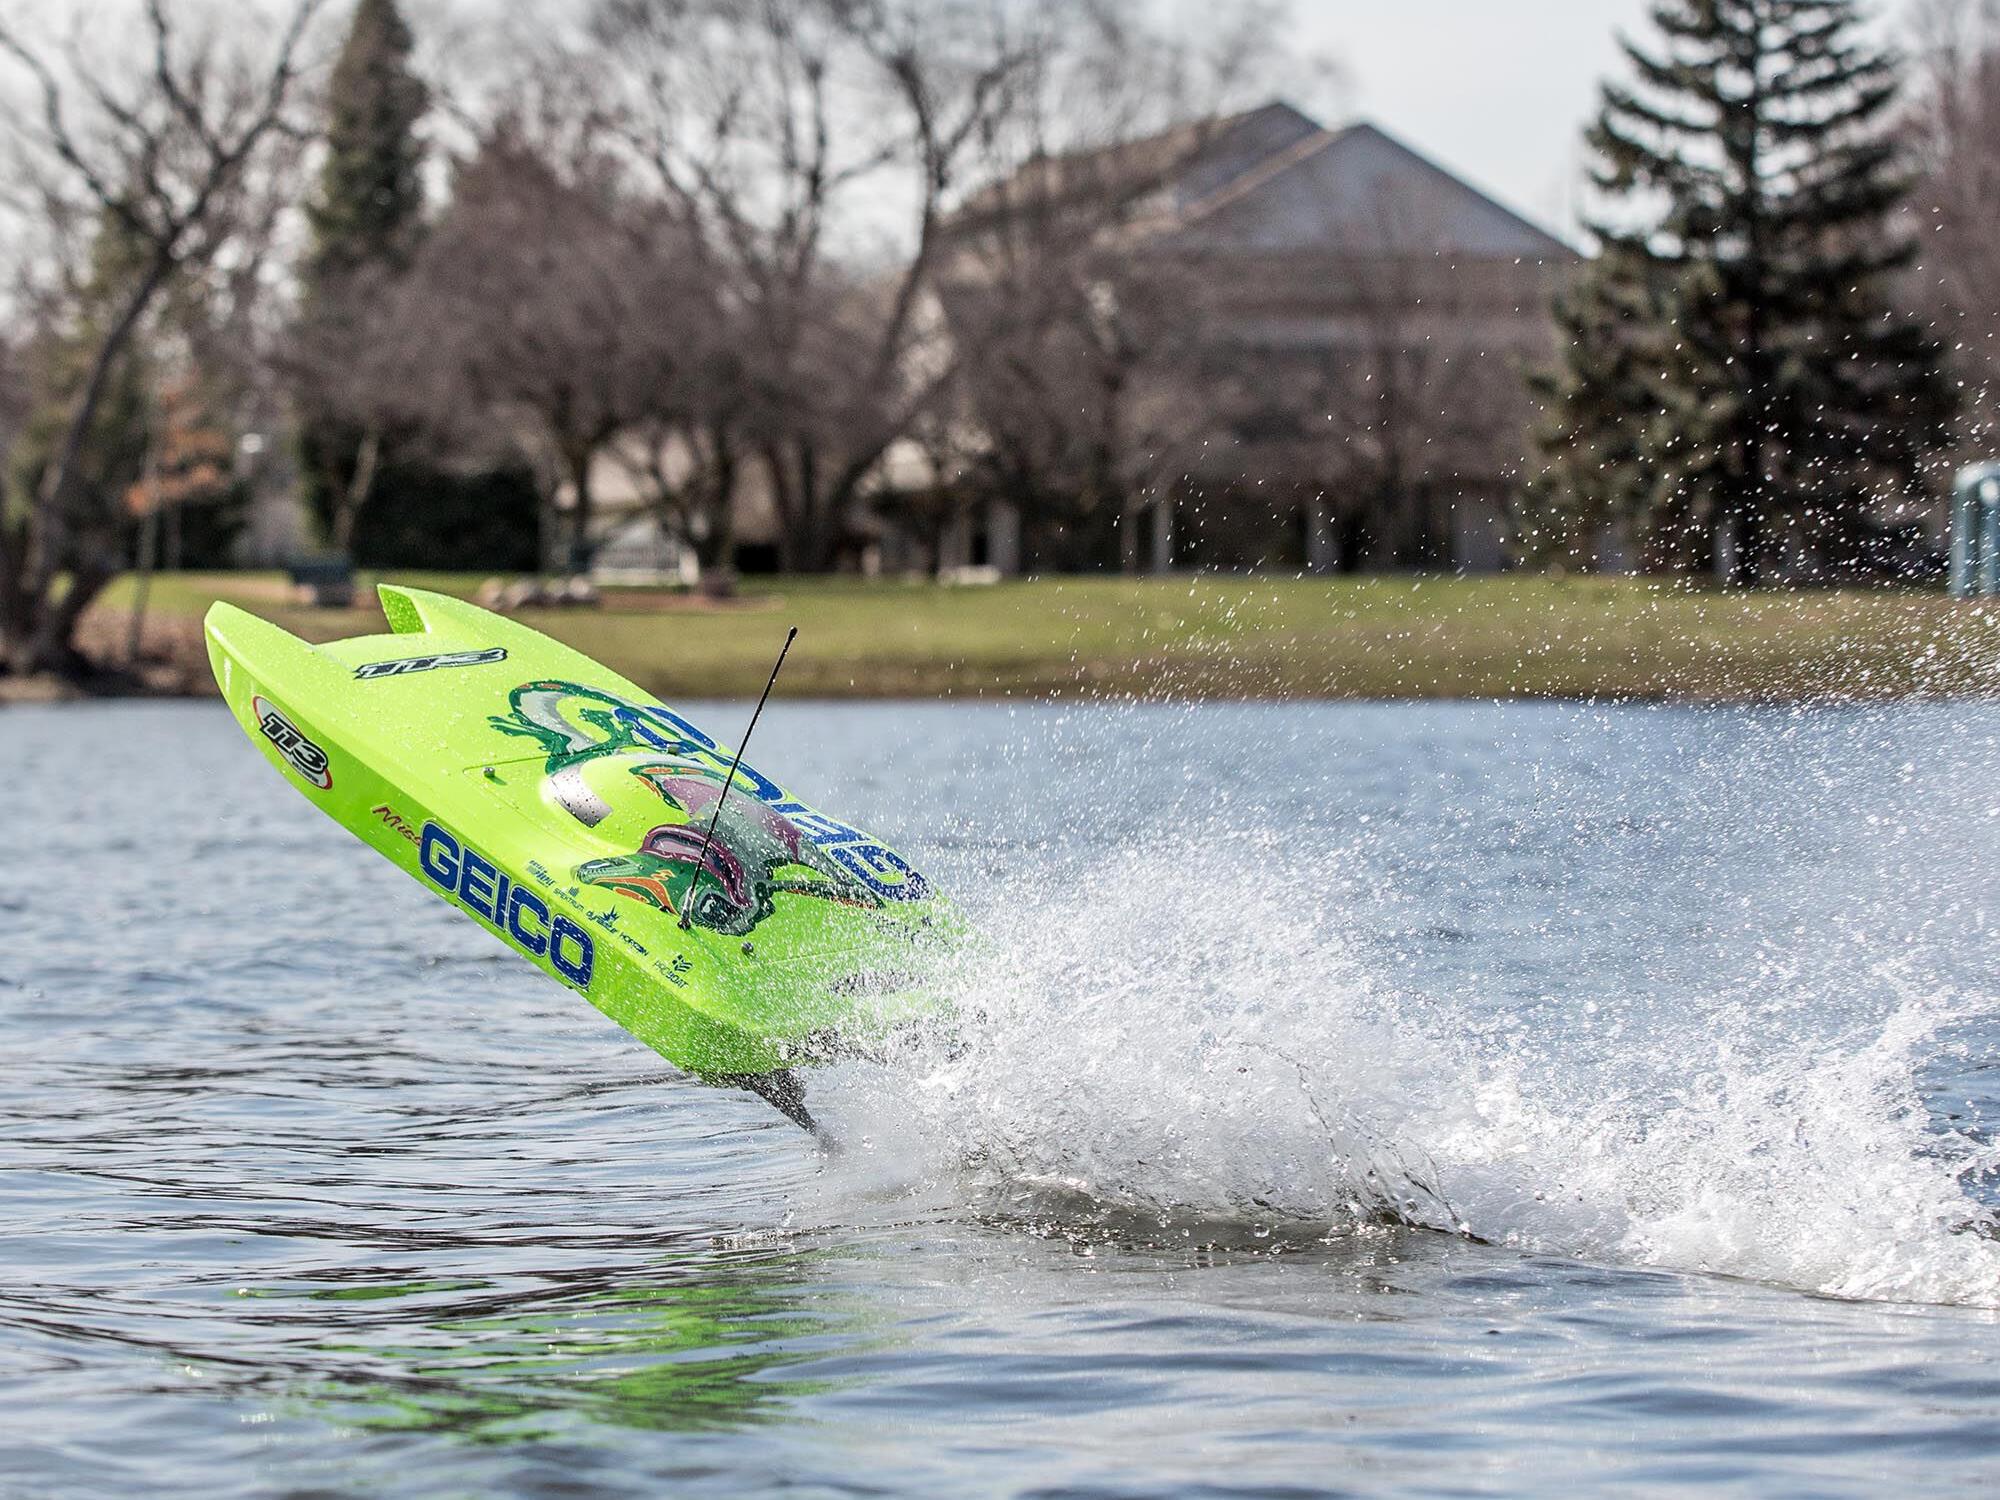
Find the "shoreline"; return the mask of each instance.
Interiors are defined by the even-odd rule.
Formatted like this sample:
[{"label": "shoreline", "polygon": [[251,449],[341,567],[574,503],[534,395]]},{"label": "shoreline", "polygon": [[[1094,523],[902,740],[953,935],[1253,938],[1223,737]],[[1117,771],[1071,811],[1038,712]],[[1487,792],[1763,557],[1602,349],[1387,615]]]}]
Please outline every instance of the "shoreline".
[{"label": "shoreline", "polygon": [[[852,700],[1205,702],[1425,702],[1470,701],[1773,705],[1976,699],[2000,695],[2000,607],[1911,589],[1731,594],[1625,579],[1394,577],[1314,580],[1249,575],[1184,575],[1164,578],[1064,577],[968,588],[883,580],[785,578],[747,581],[743,598],[725,609],[663,607],[647,595],[611,595],[604,608],[524,611],[520,617],[667,699],[754,698],[783,624],[802,628],[784,683],[792,699]],[[0,678],[0,703],[215,696],[200,619],[215,598],[241,603],[310,641],[385,631],[372,601],[339,611],[294,604],[275,574],[169,574],[156,579],[139,661],[126,666],[128,583],[85,616],[80,638],[87,655],[114,665],[83,682]],[[470,595],[482,581],[467,575],[400,575],[414,586]]]},{"label": "shoreline", "polygon": [[[1698,696],[1683,694],[1542,693],[1421,695],[1271,693],[1263,694],[1115,692],[1091,689],[1035,691],[947,691],[922,694],[892,691],[814,692],[791,695],[785,700],[792,704],[887,703],[992,707],[1031,705],[1114,707],[1163,707],[1217,705],[1293,706],[1558,705],[1603,708],[1642,707],[1690,710],[1763,709],[1827,710],[1917,704],[1938,705],[2000,702],[2000,689],[1947,691],[1918,688],[1867,694],[1801,692],[1793,696]],[[0,710],[141,702],[181,703],[222,702],[219,691],[82,687],[58,678],[40,676],[26,679],[0,678]],[[654,693],[654,697],[674,702],[754,704],[755,692]]]}]

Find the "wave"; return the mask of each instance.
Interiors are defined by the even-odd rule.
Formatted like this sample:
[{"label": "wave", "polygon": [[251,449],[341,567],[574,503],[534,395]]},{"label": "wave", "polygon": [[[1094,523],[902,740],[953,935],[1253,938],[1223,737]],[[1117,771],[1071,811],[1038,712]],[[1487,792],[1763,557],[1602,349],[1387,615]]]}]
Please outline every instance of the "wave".
[{"label": "wave", "polygon": [[1386,982],[1342,921],[1367,879],[1355,860],[1297,853],[1294,840],[1241,832],[1143,842],[1091,866],[986,884],[981,942],[942,976],[957,1002],[952,1034],[912,1039],[890,1060],[833,1068],[815,1084],[814,1107],[850,1146],[831,1170],[835,1191],[923,1195],[969,1213],[1058,1222],[1222,1228],[1254,1238],[1345,1233],[1387,1221],[1460,1234],[1534,1253],[1740,1277],[1841,1297],[2000,1306],[2000,1247],[1982,1185],[2000,1169],[1994,1144],[1925,1101],[1926,1080],[1994,1018],[1990,997],[1951,995],[1886,965],[1769,973],[1751,993],[1505,1004],[1426,998]]}]

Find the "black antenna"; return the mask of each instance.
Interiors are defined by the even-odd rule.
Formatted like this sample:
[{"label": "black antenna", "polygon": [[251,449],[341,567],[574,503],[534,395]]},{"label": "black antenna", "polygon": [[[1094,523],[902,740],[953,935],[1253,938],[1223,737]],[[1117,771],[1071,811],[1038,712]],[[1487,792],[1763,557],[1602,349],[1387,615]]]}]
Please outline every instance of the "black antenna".
[{"label": "black antenna", "polygon": [[706,859],[719,817],[746,748],[777,679],[790,646],[798,633],[797,627],[791,627],[737,750],[708,825],[680,916],[679,926],[684,931],[689,929],[693,904],[699,876],[706,867]]}]

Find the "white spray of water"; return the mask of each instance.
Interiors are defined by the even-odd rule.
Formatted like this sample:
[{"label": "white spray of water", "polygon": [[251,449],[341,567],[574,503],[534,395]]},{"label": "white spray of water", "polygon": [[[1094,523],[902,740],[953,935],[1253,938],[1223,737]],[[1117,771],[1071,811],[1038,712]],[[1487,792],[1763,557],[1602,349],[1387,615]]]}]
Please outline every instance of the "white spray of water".
[{"label": "white spray of water", "polygon": [[1571,1046],[1546,1014],[1528,1026],[1395,994],[1373,981],[1330,916],[1347,908],[1326,870],[1241,834],[1218,886],[1212,845],[1134,847],[1080,880],[1023,879],[983,923],[988,939],[949,976],[959,1014],[950,1042],[919,1043],[888,1065],[845,1065],[815,1084],[815,1105],[851,1146],[835,1182],[920,1186],[975,1212],[1332,1232],[1388,1218],[1544,1253],[1739,1276],[1841,1296],[2000,1305],[2000,1244],[1976,1230],[1993,1222],[1967,1184],[2000,1164],[1992,1147],[1938,1130],[1917,1091],[1920,1065],[1964,1007],[1877,975],[1892,990],[1867,1023],[1781,1035],[1807,1008],[1785,1002],[1663,1006],[1617,1028],[1611,1048]]}]

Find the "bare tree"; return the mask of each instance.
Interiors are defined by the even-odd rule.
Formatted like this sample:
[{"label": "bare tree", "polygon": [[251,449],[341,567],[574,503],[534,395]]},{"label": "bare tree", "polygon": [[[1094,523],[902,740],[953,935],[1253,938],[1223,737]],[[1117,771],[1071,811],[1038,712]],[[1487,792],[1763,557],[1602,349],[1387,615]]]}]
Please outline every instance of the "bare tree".
[{"label": "bare tree", "polygon": [[426,426],[433,434],[457,430],[463,415],[448,390],[449,375],[439,358],[440,319],[412,278],[391,267],[376,265],[353,269],[317,292],[310,317],[299,319],[285,341],[279,364],[295,407],[344,423],[354,436],[353,458],[326,499],[327,542],[338,555],[352,556],[357,520],[374,491],[386,449]]},{"label": "bare tree", "polygon": [[[1910,297],[1938,319],[1938,331],[1953,348],[1956,364],[1985,391],[1992,390],[2000,373],[2000,5],[1993,0],[1924,0],[1912,16],[1920,68],[1915,106],[1905,128],[1909,145],[1923,175],[1911,199],[1912,210],[1928,221],[1919,239],[1919,264],[1909,283]],[[1977,399],[1966,404],[1967,415],[1976,423],[1987,402]]]},{"label": "bare tree", "polygon": [[[923,314],[922,291],[937,251],[944,210],[980,144],[989,140],[1009,108],[1026,56],[1005,22],[1008,7],[983,0],[606,0],[597,16],[608,58],[629,77],[627,136],[653,171],[661,192],[741,309],[749,404],[738,427],[766,480],[780,520],[780,556],[787,569],[831,567],[847,540],[864,486],[891,445],[940,400],[952,373]],[[895,210],[903,253],[892,270],[871,274],[840,240],[858,191]]]},{"label": "bare tree", "polygon": [[0,475],[10,468],[14,446],[28,418],[32,399],[23,353],[8,330],[0,329]]},{"label": "bare tree", "polygon": [[106,78],[80,46],[56,55],[35,47],[12,24],[0,23],[0,52],[27,75],[35,102],[32,110],[9,121],[23,175],[45,183],[44,202],[114,224],[138,251],[116,307],[98,331],[63,432],[32,496],[0,525],[0,649],[12,671],[76,670],[82,665],[71,643],[77,618],[123,565],[115,521],[79,506],[79,461],[115,364],[176,274],[213,263],[236,229],[237,196],[265,146],[291,128],[286,114],[298,90],[300,48],[320,0],[297,0],[275,42],[257,58],[241,41],[225,42],[215,30],[183,38],[164,0],[146,0],[143,25],[150,55],[146,67],[125,78]]},{"label": "bare tree", "polygon": [[734,512],[740,474],[749,457],[740,420],[750,398],[744,390],[742,363],[728,343],[714,335],[726,324],[717,323],[700,330],[675,363],[679,378],[665,377],[639,396],[636,420],[609,453],[636,491],[647,497],[662,527],[694,551],[703,591],[715,596],[733,593]]},{"label": "bare tree", "polygon": [[1215,286],[1205,268],[1173,243],[1178,197],[1201,179],[1205,155],[1241,123],[1231,106],[1286,72],[1267,51],[1282,6],[1253,6],[1194,42],[1158,26],[1143,8],[1098,0],[1034,39],[1013,108],[981,152],[985,186],[957,206],[945,224],[933,277],[956,349],[955,466],[975,494],[1009,502],[1030,525],[1031,550],[1053,565],[1140,564],[1140,515],[1177,485],[1208,442],[1225,432],[1232,405],[1228,369],[1216,365]]},{"label": "bare tree", "polygon": [[680,334],[689,305],[678,275],[688,264],[677,225],[622,190],[616,164],[582,140],[554,142],[517,116],[496,126],[457,173],[453,204],[420,251],[410,277],[391,302],[403,332],[383,346],[386,358],[402,366],[378,384],[384,395],[353,403],[357,413],[404,395],[433,431],[516,451],[536,469],[548,499],[565,486],[573,499],[566,560],[573,570],[589,566],[595,471],[619,437],[660,411],[663,396],[685,381],[690,340]]},{"label": "bare tree", "polygon": [[1109,562],[1103,551],[1114,543],[1121,567],[1137,570],[1139,512],[1184,473],[1217,428],[1226,403],[1201,370],[1211,326],[1203,280],[1182,263],[1044,235],[1004,256],[993,279],[947,291],[955,330],[978,355],[964,364],[959,385],[963,430],[960,463],[973,493],[1011,504],[1034,528],[1035,553],[1046,564],[1075,567]]}]

